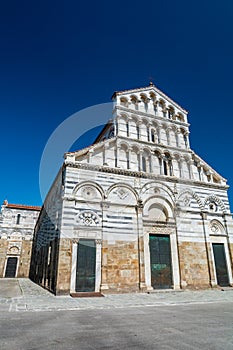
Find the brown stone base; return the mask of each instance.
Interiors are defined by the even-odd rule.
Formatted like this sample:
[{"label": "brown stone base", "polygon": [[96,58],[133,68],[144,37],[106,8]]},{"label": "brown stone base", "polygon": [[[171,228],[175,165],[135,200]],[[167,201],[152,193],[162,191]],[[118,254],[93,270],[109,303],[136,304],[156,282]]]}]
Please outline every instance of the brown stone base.
[{"label": "brown stone base", "polygon": [[210,277],[208,267],[208,263],[207,256],[206,247],[204,242],[180,242],[178,247],[179,249],[180,264],[181,282],[181,288],[184,289],[193,289],[191,290],[211,288],[210,281]]},{"label": "brown stone base", "polygon": [[107,241],[103,241],[103,254],[102,259],[103,263],[102,280],[104,287],[102,291],[104,294],[123,293],[138,292],[140,288],[139,287],[139,273],[138,250],[138,240],[132,241],[115,241],[114,244],[111,244]]},{"label": "brown stone base", "polygon": [[136,293],[145,292],[145,290],[134,289],[132,288],[133,289],[127,288],[129,289],[125,288],[120,288],[122,289],[110,289],[102,291],[105,295],[112,294],[119,294]]}]

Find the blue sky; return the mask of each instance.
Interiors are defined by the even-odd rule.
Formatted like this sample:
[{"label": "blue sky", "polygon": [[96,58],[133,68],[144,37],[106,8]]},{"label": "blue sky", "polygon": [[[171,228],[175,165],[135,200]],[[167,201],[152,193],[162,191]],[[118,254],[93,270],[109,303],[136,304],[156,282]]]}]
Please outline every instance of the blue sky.
[{"label": "blue sky", "polygon": [[43,1],[38,2],[18,1],[5,2],[2,6],[0,16],[0,78],[1,151],[2,157],[0,195],[0,202],[7,198],[9,202],[41,205],[38,179],[40,159],[47,140],[56,127],[65,119],[82,108],[110,101],[113,91],[148,85],[151,76],[155,84],[163,91],[189,111],[191,146],[199,155],[228,180],[228,184],[232,187],[229,192],[231,203],[233,204],[232,140],[233,118],[232,100],[233,94],[233,25],[233,3],[229,0],[217,1],[211,0],[190,2],[186,1],[121,1],[113,2],[105,1],[93,2],[61,1]]}]

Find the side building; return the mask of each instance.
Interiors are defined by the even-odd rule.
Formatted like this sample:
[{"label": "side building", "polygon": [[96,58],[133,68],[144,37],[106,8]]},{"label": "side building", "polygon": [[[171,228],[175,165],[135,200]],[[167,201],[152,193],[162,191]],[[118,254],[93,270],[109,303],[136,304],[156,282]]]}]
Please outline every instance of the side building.
[{"label": "side building", "polygon": [[64,162],[48,194],[36,226],[32,254],[32,260],[30,278],[55,294],[64,294],[84,292],[95,292],[110,293],[136,291],[149,291],[153,289],[207,288],[219,286],[232,286],[233,222],[229,206],[226,180],[190,148],[188,112],[151,83],[148,87],[116,92],[113,96],[113,114],[111,120],[105,126],[93,145],[79,151],[65,154]]},{"label": "side building", "polygon": [[0,220],[0,277],[28,277],[30,264],[32,242],[34,229],[41,207],[16,204],[10,204],[6,199],[1,207]]}]

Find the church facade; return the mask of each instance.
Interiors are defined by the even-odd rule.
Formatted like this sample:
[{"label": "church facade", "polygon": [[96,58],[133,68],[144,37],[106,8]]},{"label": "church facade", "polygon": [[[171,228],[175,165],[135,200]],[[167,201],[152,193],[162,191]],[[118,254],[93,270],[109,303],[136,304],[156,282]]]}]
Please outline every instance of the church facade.
[{"label": "church facade", "polygon": [[47,196],[36,225],[31,259],[30,278],[57,295],[62,294],[93,292],[107,293],[149,291],[156,289],[164,289],[207,288],[219,286],[232,286],[233,223],[229,205],[226,180],[192,150],[189,141],[189,124],[187,118],[187,111],[152,84],[147,87],[115,92],[113,96],[113,115],[93,144],[85,149],[65,154],[63,164]]},{"label": "church facade", "polygon": [[6,199],[2,204],[0,216],[0,277],[7,277],[11,278],[16,277],[28,277],[31,257],[31,251],[34,229],[41,207],[9,203]]}]

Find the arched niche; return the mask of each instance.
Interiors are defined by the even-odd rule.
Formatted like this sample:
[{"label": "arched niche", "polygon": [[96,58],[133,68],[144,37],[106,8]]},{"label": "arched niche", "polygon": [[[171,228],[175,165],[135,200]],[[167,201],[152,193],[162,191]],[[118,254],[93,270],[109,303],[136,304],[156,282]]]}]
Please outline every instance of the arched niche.
[{"label": "arched niche", "polygon": [[137,205],[138,200],[138,196],[134,189],[130,186],[126,184],[122,183],[118,183],[120,184],[115,184],[110,187],[107,192],[107,201],[111,202],[113,204],[120,204],[130,206],[128,205],[133,206]]},{"label": "arched niche", "polygon": [[168,220],[168,214],[166,208],[159,203],[155,203],[151,205],[148,210],[148,218],[149,220],[167,222]]},{"label": "arched niche", "polygon": [[178,203],[181,208],[189,208],[189,207],[193,209],[202,210],[204,209],[203,204],[199,196],[194,192],[190,190],[183,190],[178,196]]},{"label": "arched niche", "polygon": [[86,201],[93,200],[103,200],[104,196],[104,192],[102,188],[102,187],[95,183],[90,181],[86,182],[83,182],[79,184],[74,188],[73,193],[74,197],[78,200],[88,200]]},{"label": "arched niche", "polygon": [[150,197],[144,204],[143,217],[144,219],[152,221],[158,221],[167,222],[173,219],[174,217],[172,204],[165,198],[162,197],[158,195],[156,196]]},{"label": "arched niche", "polygon": [[142,188],[140,195],[145,202],[149,197],[156,195],[167,199],[168,202],[171,203],[171,206],[174,206],[174,194],[171,188],[162,183],[158,181],[153,181],[146,183]]},{"label": "arched niche", "polygon": [[225,213],[226,211],[225,205],[223,203],[220,198],[215,195],[210,195],[212,196],[209,196],[205,199],[204,204],[205,210],[207,210],[211,212],[221,212]]},{"label": "arched niche", "polygon": [[215,219],[213,220],[211,220],[209,224],[210,234],[213,235],[222,235],[220,236],[226,235],[226,232],[224,227],[221,222]]}]

